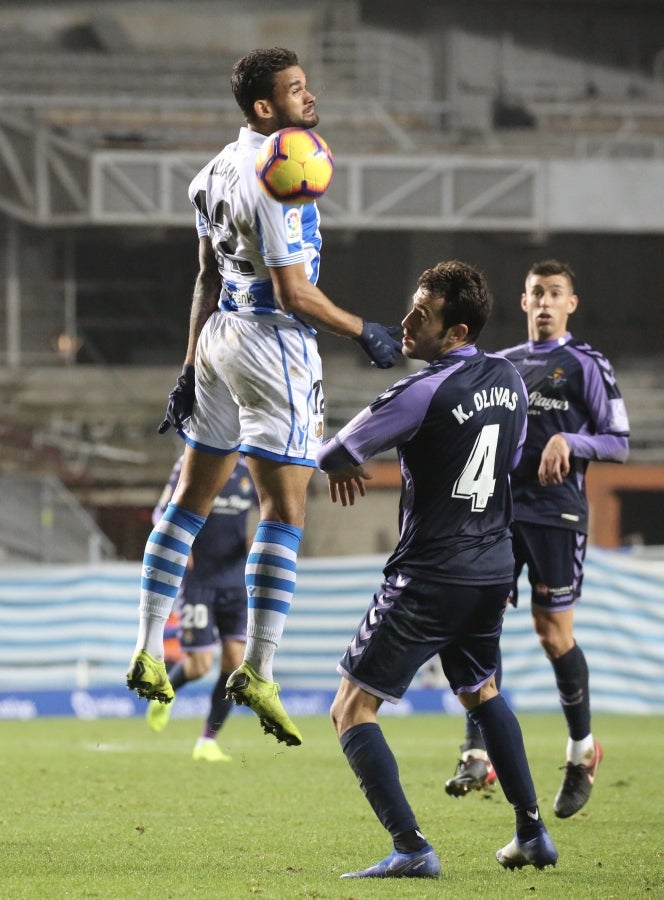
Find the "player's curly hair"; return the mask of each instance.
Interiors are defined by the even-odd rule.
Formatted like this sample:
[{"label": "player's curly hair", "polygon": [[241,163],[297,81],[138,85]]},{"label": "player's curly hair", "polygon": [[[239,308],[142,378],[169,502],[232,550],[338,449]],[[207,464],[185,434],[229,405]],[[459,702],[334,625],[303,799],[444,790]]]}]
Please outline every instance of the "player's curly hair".
[{"label": "player's curly hair", "polygon": [[444,298],[443,317],[445,329],[458,324],[468,325],[468,341],[473,342],[477,339],[488,319],[492,309],[493,299],[483,274],[469,264],[456,260],[440,262],[435,266],[424,271],[417,281],[418,288],[436,297]]},{"label": "player's curly hair", "polygon": [[254,102],[260,99],[271,99],[275,84],[275,78],[277,74],[287,68],[299,65],[298,57],[294,51],[283,48],[276,47],[269,49],[255,49],[235,62],[231,75],[231,88],[236,101],[244,114],[249,120],[253,115]]}]

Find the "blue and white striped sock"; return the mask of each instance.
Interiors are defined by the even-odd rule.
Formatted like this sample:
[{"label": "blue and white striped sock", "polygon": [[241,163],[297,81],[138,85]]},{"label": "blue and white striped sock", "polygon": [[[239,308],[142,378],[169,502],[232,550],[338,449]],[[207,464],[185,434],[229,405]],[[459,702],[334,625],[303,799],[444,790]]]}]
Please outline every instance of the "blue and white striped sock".
[{"label": "blue and white striped sock", "polygon": [[181,508],[170,502],[164,514],[154,527],[146,544],[143,560],[142,579],[139,606],[139,628],[135,652],[145,650],[157,659],[164,659],[163,645],[164,627],[172,608],[185,571],[190,551],[195,538],[205,522],[205,518]]},{"label": "blue and white striped sock", "polygon": [[244,658],[257,673],[268,680],[273,681],[272,661],[281,638],[289,611],[296,583],[297,557],[303,530],[290,524],[262,520],[258,526],[247,561],[245,575],[248,599],[248,615],[247,642]]}]

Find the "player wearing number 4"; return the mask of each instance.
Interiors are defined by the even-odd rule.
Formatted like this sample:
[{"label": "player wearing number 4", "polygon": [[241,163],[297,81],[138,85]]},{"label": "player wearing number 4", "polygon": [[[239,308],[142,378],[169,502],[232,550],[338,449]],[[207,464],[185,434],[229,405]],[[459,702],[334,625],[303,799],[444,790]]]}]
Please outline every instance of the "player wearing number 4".
[{"label": "player wearing number 4", "polygon": [[441,262],[420,276],[410,311],[403,321],[403,355],[428,362],[424,368],[396,383],[340,430],[317,454],[318,465],[329,477],[331,499],[347,506],[365,492],[363,463],[373,455],[397,448],[402,476],[399,543],[384,567],[384,579],[337,669],[343,677],[330,711],[343,752],[375,814],[392,838],[394,851],[379,863],[341,877],[353,878],[438,877],[441,867],[435,851],[424,837],[400,783],[397,763],[376,719],[382,702],[398,703],[420,667],[437,654],[451,687],[483,736],[504,791],[516,814],[516,835],[495,855],[502,866],[512,869],[530,865],[541,868],[557,863],[557,851],[542,821],[518,721],[498,691],[495,680],[500,634],[514,567],[511,534],[512,505],[508,475],[518,461],[525,436],[528,399],[523,382],[511,362],[478,349],[475,343],[490,313],[492,299],[481,273],[462,262]]},{"label": "player wearing number 4", "polygon": [[[574,339],[567,329],[568,318],[578,306],[572,269],[555,259],[534,263],[527,275],[520,305],[527,316],[528,342],[502,352],[520,371],[529,392],[528,431],[522,459],[512,478],[514,513],[515,584],[524,566],[528,568],[533,623],[541,645],[552,666],[568,731],[565,773],[554,803],[554,812],[560,819],[575,815],[588,801],[603,751],[591,732],[589,676],[585,655],[574,638],[574,606],[580,598],[588,527],[588,507],[585,492],[585,473],[591,460],[624,462],[628,454],[629,420],[609,362],[587,343]],[[467,718],[466,737],[455,775],[445,785],[451,796],[462,797],[472,789],[481,790],[492,778],[490,754],[473,722]],[[516,586],[511,601],[517,603]]]},{"label": "player wearing number 4", "polygon": [[283,632],[295,587],[298,552],[304,523],[306,494],[323,434],[323,401],[321,362],[315,338],[316,327],[357,341],[376,366],[390,368],[401,350],[387,328],[339,308],[317,286],[321,241],[317,204],[283,205],[260,188],[255,169],[256,156],[266,136],[284,127],[314,128],[319,122],[315,101],[294,51],[275,48],[254,51],[236,62],[231,77],[232,92],[247,121],[236,141],[226,146],[193,180],[188,192],[197,214],[200,265],[191,308],[189,338],[182,374],[172,392],[161,431],[174,426],[186,441],[181,475],[170,505],[148,539],[144,559],[137,642],[127,675],[128,687],[145,697],[169,704],[174,695],[163,664],[163,629],[182,579],[191,546],[209,512],[213,501],[233,471],[240,451],[244,453],[259,497],[260,519],[247,563],[248,627],[244,661],[228,678],[227,692],[236,702],[253,708],[264,730],[289,745],[299,745],[302,737],[281,704],[278,685],[273,681],[273,658]]}]

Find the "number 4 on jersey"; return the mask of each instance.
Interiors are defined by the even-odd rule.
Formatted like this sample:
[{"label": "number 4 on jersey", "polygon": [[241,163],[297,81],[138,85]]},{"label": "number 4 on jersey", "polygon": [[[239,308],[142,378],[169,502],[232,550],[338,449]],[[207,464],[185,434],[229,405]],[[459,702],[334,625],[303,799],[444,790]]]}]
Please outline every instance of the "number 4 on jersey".
[{"label": "number 4 on jersey", "polygon": [[495,486],[495,479],[494,475],[496,452],[499,435],[499,424],[493,424],[483,427],[477,438],[473,448],[459,477],[455,483],[452,496],[458,499],[470,499],[472,511],[483,511],[494,492]]}]

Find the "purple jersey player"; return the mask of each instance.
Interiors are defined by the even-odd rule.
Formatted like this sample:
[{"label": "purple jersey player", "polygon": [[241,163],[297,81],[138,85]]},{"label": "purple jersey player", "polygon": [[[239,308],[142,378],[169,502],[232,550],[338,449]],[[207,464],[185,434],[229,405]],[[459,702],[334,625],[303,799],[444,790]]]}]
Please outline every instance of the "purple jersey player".
[{"label": "purple jersey player", "polygon": [[377,817],[393,840],[394,852],[373,866],[341,876],[352,878],[438,877],[441,868],[435,850],[424,838],[402,788],[395,759],[376,719],[382,701],[398,703],[419,668],[437,654],[451,687],[483,735],[504,791],[516,814],[516,836],[495,855],[505,868],[555,865],[558,853],[542,822],[518,721],[498,691],[495,677],[503,615],[510,591],[514,564],[511,534],[512,506],[509,475],[519,459],[526,431],[527,397],[523,381],[510,361],[477,349],[475,342],[489,316],[492,300],[483,276],[464,262],[441,262],[420,276],[410,312],[403,321],[402,354],[429,364],[388,389],[322,447],[316,461],[329,478],[331,499],[348,505],[365,492],[363,463],[376,454],[396,447],[401,465],[400,539],[385,567],[383,581],[337,669],[343,677],[330,711],[344,753]]},{"label": "purple jersey player", "polygon": [[[551,662],[568,731],[565,776],[554,802],[554,813],[563,819],[577,813],[589,798],[603,750],[591,733],[588,667],[583,652],[574,639],[574,606],[580,598],[588,527],[588,511],[584,477],[590,460],[624,462],[628,454],[629,427],[626,410],[610,363],[587,343],[574,339],[567,329],[568,318],[578,306],[572,269],[555,259],[535,263],[527,274],[521,306],[527,317],[528,341],[502,352],[520,371],[529,393],[527,437],[520,464],[513,474],[515,575],[513,601],[516,606],[516,582],[524,565],[528,570],[534,626],[545,654]],[[462,797],[472,789],[481,790],[491,779],[491,764],[479,732],[468,719],[466,737],[455,775],[445,785],[450,796]]]}]

